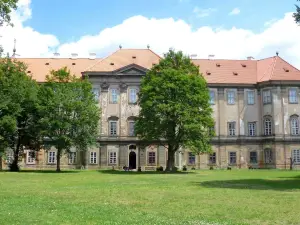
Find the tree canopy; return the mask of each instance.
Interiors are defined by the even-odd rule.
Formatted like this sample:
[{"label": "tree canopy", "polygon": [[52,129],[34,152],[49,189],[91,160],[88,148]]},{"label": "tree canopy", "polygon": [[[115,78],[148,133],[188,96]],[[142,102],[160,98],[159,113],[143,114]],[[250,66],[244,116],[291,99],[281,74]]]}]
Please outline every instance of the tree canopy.
[{"label": "tree canopy", "polygon": [[177,52],[170,50],[159,63],[151,68],[142,80],[139,95],[139,103],[141,110],[136,122],[135,129],[137,135],[146,142],[162,144],[168,148],[168,157],[166,170],[169,171],[174,168],[174,153],[182,147],[187,148],[196,154],[204,152],[211,152],[210,141],[212,136],[211,129],[214,125],[212,115],[212,109],[209,103],[209,93],[205,79],[199,72],[199,68],[191,62],[190,58],[184,55],[181,51]]},{"label": "tree canopy", "polygon": [[4,25],[4,23],[8,23],[8,24],[12,25],[11,20],[10,14],[12,11],[13,10],[17,9],[17,4],[18,0],[0,0],[0,26]]},{"label": "tree canopy", "polygon": [[[300,8],[297,4],[296,6],[295,4],[296,10],[295,14],[294,12],[293,15],[295,22],[299,24],[300,22]],[[296,0],[298,1],[300,0]]]},{"label": "tree canopy", "polygon": [[87,150],[89,146],[95,145],[98,135],[98,125],[100,118],[100,110],[97,105],[92,90],[92,84],[86,79],[83,80],[70,74],[70,72],[66,67],[55,71],[53,69],[47,77],[47,82],[42,85],[39,94],[39,111],[41,115],[40,123],[43,131],[43,135],[45,138],[45,145],[55,147],[57,151],[56,158],[57,171],[60,171],[60,159],[63,152],[68,153],[72,147],[76,147],[81,150]]}]

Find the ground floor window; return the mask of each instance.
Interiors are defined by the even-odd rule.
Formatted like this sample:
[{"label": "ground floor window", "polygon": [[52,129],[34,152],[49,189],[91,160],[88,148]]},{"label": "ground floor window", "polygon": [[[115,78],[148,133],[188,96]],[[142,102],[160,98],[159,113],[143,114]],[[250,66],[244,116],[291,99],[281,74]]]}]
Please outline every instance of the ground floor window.
[{"label": "ground floor window", "polygon": [[77,155],[76,152],[70,152],[69,155],[69,164],[75,164],[76,162]]},{"label": "ground floor window", "polygon": [[11,151],[10,151],[6,153],[6,162],[7,164],[11,164],[13,161],[14,157],[14,153]]},{"label": "ground floor window", "polygon": [[194,165],[195,163],[195,154],[191,152],[187,153],[189,154],[188,157],[188,161],[190,165]]},{"label": "ground floor window", "polygon": [[294,163],[300,163],[300,150],[293,150],[292,157]]},{"label": "ground floor window", "polygon": [[155,164],[156,160],[156,152],[148,152],[148,164]]},{"label": "ground floor window", "polygon": [[90,152],[90,164],[96,164],[97,162],[97,153],[95,152]]},{"label": "ground floor window", "polygon": [[216,164],[216,153],[215,152],[211,154],[209,156],[209,164]]},{"label": "ground floor window", "polygon": [[229,164],[236,164],[236,152],[229,152]]},{"label": "ground floor window", "polygon": [[29,164],[34,164],[35,162],[35,152],[33,151],[28,151],[26,157],[26,163]]},{"label": "ground floor window", "polygon": [[117,162],[117,153],[115,152],[109,152],[109,164],[116,164]]},{"label": "ground floor window", "polygon": [[250,152],[250,163],[252,163],[256,164],[257,162],[257,152],[253,151],[254,152]]},{"label": "ground floor window", "polygon": [[272,163],[273,160],[272,159],[273,155],[272,157],[272,150],[270,149],[265,149],[264,152],[264,161],[267,165],[268,164]]},{"label": "ground floor window", "polygon": [[54,151],[49,151],[48,154],[48,163],[53,164],[56,162],[56,152]]}]

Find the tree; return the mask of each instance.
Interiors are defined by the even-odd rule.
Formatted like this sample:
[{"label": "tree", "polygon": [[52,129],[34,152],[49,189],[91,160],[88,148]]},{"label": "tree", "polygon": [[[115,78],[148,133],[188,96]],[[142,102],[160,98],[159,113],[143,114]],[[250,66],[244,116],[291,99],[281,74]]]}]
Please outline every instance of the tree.
[{"label": "tree", "polygon": [[[296,6],[295,4],[296,10],[295,14],[294,12],[293,15],[295,22],[299,24],[300,22],[300,8],[297,4]],[[298,1],[300,0],[296,0]]]},{"label": "tree", "polygon": [[1,26],[5,23],[7,23],[11,25],[11,19],[10,14],[12,10],[16,10],[17,8],[17,4],[18,0],[0,0],[0,26]]},{"label": "tree", "polygon": [[182,147],[188,148],[195,153],[210,152],[210,140],[213,135],[210,131],[214,124],[212,116],[212,110],[209,103],[209,94],[206,82],[202,75],[199,72],[199,68],[192,63],[189,57],[183,55],[181,51],[177,52],[170,50],[160,62],[149,70],[146,75],[142,80],[139,95],[140,114],[137,119],[135,129],[136,133],[143,141],[162,144],[168,149],[168,157],[166,171],[171,171],[174,167],[174,153]]},{"label": "tree", "polygon": [[13,171],[19,171],[18,160],[22,155],[24,148],[30,148],[34,150],[38,150],[40,142],[39,139],[39,130],[37,125],[38,117],[36,109],[38,86],[36,82],[26,73],[26,66],[24,63],[13,60],[8,57],[0,61],[0,96],[1,100],[0,107],[0,151],[2,155],[7,148],[13,151],[14,155],[13,161],[9,168]]},{"label": "tree", "polygon": [[49,146],[53,146],[57,149],[56,160],[57,167],[55,171],[60,172],[60,159],[63,153],[68,153],[73,146],[85,150],[90,146],[95,145],[98,135],[98,124],[100,117],[100,111],[93,96],[91,83],[86,79],[80,79],[70,74],[70,72],[66,67],[55,71],[53,69],[47,77],[47,82],[42,85],[39,94],[39,110],[41,117],[40,123],[43,131],[42,132],[44,137],[45,145]]}]

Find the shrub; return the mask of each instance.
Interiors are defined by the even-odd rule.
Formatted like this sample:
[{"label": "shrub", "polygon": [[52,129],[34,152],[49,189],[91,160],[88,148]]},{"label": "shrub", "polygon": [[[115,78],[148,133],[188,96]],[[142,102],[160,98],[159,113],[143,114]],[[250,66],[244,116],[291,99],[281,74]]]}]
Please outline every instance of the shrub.
[{"label": "shrub", "polygon": [[163,171],[163,167],[161,166],[160,166],[156,168],[156,171]]},{"label": "shrub", "polygon": [[185,171],[187,171],[187,167],[184,165],[182,170]]}]

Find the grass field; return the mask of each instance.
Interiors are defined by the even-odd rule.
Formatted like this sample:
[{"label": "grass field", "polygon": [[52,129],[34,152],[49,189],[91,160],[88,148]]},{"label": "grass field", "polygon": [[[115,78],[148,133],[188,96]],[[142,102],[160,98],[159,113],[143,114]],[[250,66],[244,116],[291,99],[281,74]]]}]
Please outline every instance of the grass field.
[{"label": "grass field", "polygon": [[22,172],[18,173],[0,172],[0,224],[23,224],[53,224],[58,225],[91,224],[146,224],[150,225],[177,224],[205,225],[242,224],[272,225],[276,224],[287,225],[300,224],[300,172],[280,171],[273,170],[263,171],[234,170],[230,171],[208,171],[204,170],[185,174],[166,174],[106,171],[73,171],[57,174],[51,171],[41,172]]}]

